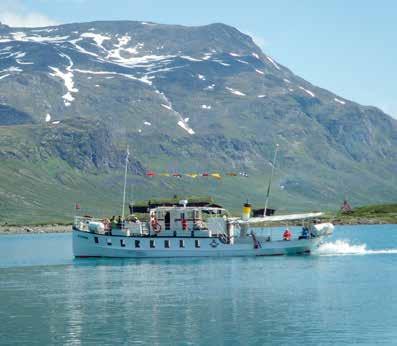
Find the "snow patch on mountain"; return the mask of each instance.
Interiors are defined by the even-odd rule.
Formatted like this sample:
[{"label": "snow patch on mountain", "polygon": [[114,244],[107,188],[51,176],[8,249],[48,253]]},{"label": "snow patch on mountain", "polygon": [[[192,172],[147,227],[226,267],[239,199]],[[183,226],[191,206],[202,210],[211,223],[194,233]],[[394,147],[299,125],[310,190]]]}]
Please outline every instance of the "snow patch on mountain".
[{"label": "snow patch on mountain", "polygon": [[299,89],[303,90],[305,92],[311,96],[311,97],[315,97],[315,94],[311,91],[307,89],[303,88],[305,87],[299,86]]},{"label": "snow patch on mountain", "polygon": [[27,36],[26,33],[22,32],[15,32],[11,33],[8,39],[11,41],[33,42],[44,43],[58,42],[62,42],[66,41],[69,37],[70,36],[47,36],[33,35]]},{"label": "snow patch on mountain", "polygon": [[66,72],[62,72],[59,68],[50,66],[48,67],[55,73],[50,73],[50,75],[62,79],[67,90],[67,93],[62,96],[63,97],[65,106],[70,106],[71,102],[75,101],[74,100],[74,96],[73,98],[72,93],[76,93],[79,91],[74,85],[74,79],[73,81],[74,76],[72,66],[73,68],[73,62],[69,56],[65,54],[61,53],[60,56],[67,59],[69,63],[69,64],[66,68]]},{"label": "snow patch on mountain", "polygon": [[212,84],[204,88],[204,90],[213,90],[215,88],[215,84]]},{"label": "snow patch on mountain", "polygon": [[190,56],[188,56],[182,55],[184,56],[179,56],[182,58],[186,60],[192,61],[195,62],[200,62],[203,60],[195,58],[194,58]]},{"label": "snow patch on mountain", "polygon": [[246,94],[242,93],[242,92],[232,88],[228,87],[225,88],[230,92],[235,95],[242,96],[246,96]]},{"label": "snow patch on mountain", "polygon": [[334,98],[334,101],[343,105],[347,104],[346,103],[346,102],[341,100],[337,98]]},{"label": "snow patch on mountain", "polygon": [[268,56],[266,56],[267,60],[278,70],[280,70],[280,68],[274,60]]},{"label": "snow patch on mountain", "polygon": [[215,59],[212,61],[219,63],[220,65],[228,67],[231,66],[231,65],[222,61],[222,60]]},{"label": "snow patch on mountain", "polygon": [[172,104],[165,94],[157,89],[154,91],[161,96],[160,97],[168,104],[161,104],[161,106],[172,112],[176,115],[179,120],[177,123],[178,127],[179,126],[190,134],[192,135],[195,134],[194,130],[188,126],[186,119],[190,120],[188,119],[190,118],[184,118],[180,113],[173,109]]},{"label": "snow patch on mountain", "polygon": [[[73,69],[73,72],[76,72],[85,74],[104,75],[104,76],[108,75],[114,75],[124,77],[130,79],[139,81],[149,85],[152,85],[150,78],[152,78],[145,75],[142,77],[137,77],[129,74],[113,72],[111,71],[94,71],[77,69]],[[105,79],[114,78],[110,76],[108,76],[104,78],[107,78]],[[88,77],[89,80],[92,77]]]},{"label": "snow patch on mountain", "polygon": [[194,130],[189,127],[183,120],[177,122],[178,126],[179,126],[186,131],[191,135],[195,134]]},{"label": "snow patch on mountain", "polygon": [[161,104],[161,106],[169,110],[172,110],[172,107],[168,105],[164,104]]},{"label": "snow patch on mountain", "polygon": [[212,53],[205,53],[201,59],[204,60],[208,60],[212,57]]},{"label": "snow patch on mountain", "polygon": [[103,42],[107,40],[111,40],[111,37],[102,35],[100,34],[96,34],[91,32],[81,33],[80,37],[87,38],[92,38],[95,42],[100,48],[104,49],[103,44]]}]

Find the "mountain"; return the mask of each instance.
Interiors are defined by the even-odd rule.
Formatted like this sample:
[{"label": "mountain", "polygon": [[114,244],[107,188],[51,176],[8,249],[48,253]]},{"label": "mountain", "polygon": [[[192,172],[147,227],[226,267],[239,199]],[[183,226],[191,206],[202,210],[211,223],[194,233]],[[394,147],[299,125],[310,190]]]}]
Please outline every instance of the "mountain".
[{"label": "mountain", "polygon": [[[227,207],[237,210],[246,199],[262,205],[275,144],[281,144],[272,194],[272,205],[279,209],[301,210],[337,207],[346,194],[353,205],[395,201],[397,190],[397,121],[374,107],[363,106],[307,82],[266,54],[246,35],[232,27],[219,23],[198,27],[127,21],[105,21],[64,25],[42,28],[11,28],[0,24],[0,222],[43,222],[64,219],[73,214],[73,204],[77,201],[92,213],[117,213],[120,208],[121,187],[126,144],[131,148],[129,195],[130,199],[199,194],[212,195]],[[226,177],[222,180],[199,178],[146,177],[144,173],[150,170],[157,172],[246,172],[248,177]]]}]

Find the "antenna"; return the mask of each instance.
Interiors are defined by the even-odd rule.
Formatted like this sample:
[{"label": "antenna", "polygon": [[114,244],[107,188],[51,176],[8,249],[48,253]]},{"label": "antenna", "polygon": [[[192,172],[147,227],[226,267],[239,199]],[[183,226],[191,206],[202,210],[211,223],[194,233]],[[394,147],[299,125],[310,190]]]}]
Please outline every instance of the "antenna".
[{"label": "antenna", "polygon": [[271,185],[275,167],[277,156],[278,151],[279,147],[279,144],[276,144],[276,146],[273,159],[272,166],[271,174],[268,185],[266,198],[264,212],[264,217],[266,217],[267,208],[271,190]]},{"label": "antenna", "polygon": [[130,152],[129,151],[129,146],[127,145],[126,155],[125,162],[124,182],[123,192],[123,196],[122,213],[122,220],[124,220],[125,210],[126,191],[127,175],[128,165]]}]

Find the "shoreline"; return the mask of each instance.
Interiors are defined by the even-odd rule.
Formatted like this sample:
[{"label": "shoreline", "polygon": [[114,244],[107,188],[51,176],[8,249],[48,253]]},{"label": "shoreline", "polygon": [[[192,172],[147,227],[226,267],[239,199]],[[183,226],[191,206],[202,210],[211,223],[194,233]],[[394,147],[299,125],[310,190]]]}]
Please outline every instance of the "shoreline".
[{"label": "shoreline", "polygon": [[0,235],[24,234],[59,233],[66,233],[72,231],[72,225],[46,224],[48,225],[0,225]]},{"label": "shoreline", "polygon": [[[27,234],[38,234],[61,233],[68,233],[72,231],[72,224],[68,225],[52,224],[47,224],[45,225],[0,225],[0,235]],[[321,222],[331,222],[335,225],[371,225],[392,224],[396,224],[385,220],[362,218],[358,218],[356,219],[350,219],[345,220],[337,219],[321,219]],[[285,223],[274,223],[267,227],[281,227],[285,226]],[[289,226],[302,226],[299,224],[289,224]]]}]

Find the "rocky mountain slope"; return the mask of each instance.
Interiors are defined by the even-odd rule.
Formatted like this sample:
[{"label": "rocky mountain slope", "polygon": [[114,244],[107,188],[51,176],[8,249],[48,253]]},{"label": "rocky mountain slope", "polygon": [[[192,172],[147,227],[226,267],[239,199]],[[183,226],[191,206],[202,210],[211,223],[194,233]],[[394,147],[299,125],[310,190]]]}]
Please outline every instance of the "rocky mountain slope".
[{"label": "rocky mountain slope", "polygon": [[[0,25],[0,221],[27,220],[41,221],[62,218],[71,214],[74,201],[90,207],[92,212],[116,211],[119,206],[124,149],[128,141],[132,150],[130,186],[132,198],[158,197],[172,194],[212,194],[228,207],[237,208],[247,198],[255,202],[262,202],[274,146],[280,144],[280,159],[276,170],[273,205],[281,209],[329,208],[337,206],[345,194],[355,204],[394,201],[397,191],[397,122],[376,108],[363,106],[307,82],[261,51],[248,36],[225,24],[190,27],[142,22],[121,21],[72,24],[43,28],[11,28]],[[223,172],[247,172],[249,177],[227,177],[221,180],[198,178],[147,178],[144,173],[149,170],[186,173],[210,171]]]}]

